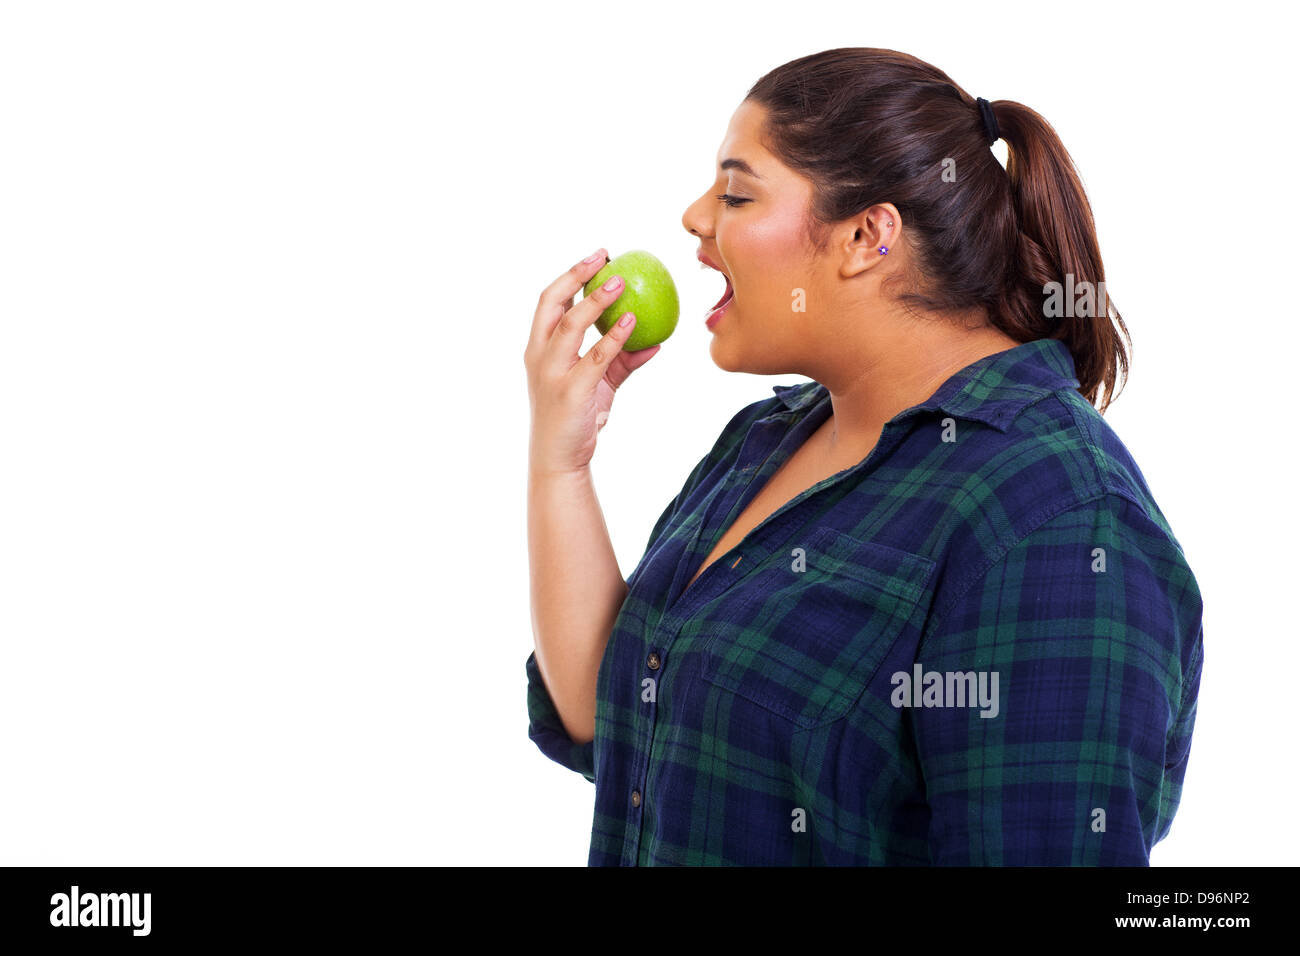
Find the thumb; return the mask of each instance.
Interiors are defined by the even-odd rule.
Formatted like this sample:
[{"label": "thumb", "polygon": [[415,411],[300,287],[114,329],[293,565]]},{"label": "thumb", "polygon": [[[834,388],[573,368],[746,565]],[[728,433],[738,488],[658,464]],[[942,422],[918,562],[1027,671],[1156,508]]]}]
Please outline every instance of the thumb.
[{"label": "thumb", "polygon": [[661,346],[658,344],[631,352],[621,352],[611,364],[606,377],[612,387],[616,389],[637,369],[648,362],[659,350]]}]

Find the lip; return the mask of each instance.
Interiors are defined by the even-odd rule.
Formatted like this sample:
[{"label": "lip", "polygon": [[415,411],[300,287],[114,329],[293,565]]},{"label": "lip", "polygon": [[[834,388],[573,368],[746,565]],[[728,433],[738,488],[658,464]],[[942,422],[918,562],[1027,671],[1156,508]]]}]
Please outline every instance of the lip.
[{"label": "lip", "polygon": [[729,298],[724,305],[711,311],[706,318],[705,323],[707,329],[712,330],[729,308],[733,299]]},{"label": "lip", "polygon": [[722,268],[706,256],[704,254],[702,250],[697,250],[697,259],[701,262],[717,271],[725,273]]},{"label": "lip", "polygon": [[712,330],[717,323],[729,308],[734,300],[734,290],[728,278],[727,288],[723,295],[723,299],[709,311],[705,320],[706,328]]}]

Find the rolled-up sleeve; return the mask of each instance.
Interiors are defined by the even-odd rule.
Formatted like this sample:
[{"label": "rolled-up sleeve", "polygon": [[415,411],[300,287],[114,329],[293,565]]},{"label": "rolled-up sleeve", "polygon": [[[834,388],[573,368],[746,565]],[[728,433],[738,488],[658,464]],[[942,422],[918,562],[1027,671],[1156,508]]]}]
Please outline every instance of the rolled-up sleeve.
[{"label": "rolled-up sleeve", "polygon": [[564,728],[550,694],[543,681],[534,652],[526,659],[527,680],[527,708],[529,719],[529,737],[546,756],[569,769],[582,774],[589,781],[594,782],[594,742],[590,741],[584,744],[575,743]]},{"label": "rolled-up sleeve", "polygon": [[1069,508],[1041,524],[977,576],[925,634],[916,657],[922,673],[973,673],[987,682],[989,707],[952,706],[950,701],[909,711],[930,813],[928,843],[933,863],[953,865],[1147,865],[1152,846],[1166,835],[1178,805],[1190,749],[1203,656],[1201,595],[1182,552],[1165,525],[1124,496],[1112,494]]}]

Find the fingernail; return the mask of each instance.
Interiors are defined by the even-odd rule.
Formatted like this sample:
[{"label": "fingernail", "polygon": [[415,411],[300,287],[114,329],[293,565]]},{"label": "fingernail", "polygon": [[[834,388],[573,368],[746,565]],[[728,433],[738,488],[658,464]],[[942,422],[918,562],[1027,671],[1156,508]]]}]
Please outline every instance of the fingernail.
[{"label": "fingernail", "polygon": [[605,255],[603,249],[597,251],[581,261],[585,264],[590,264]]},{"label": "fingernail", "polygon": [[633,321],[633,314],[630,312],[625,314],[618,320],[618,325],[621,327],[626,327]]},{"label": "fingernail", "polygon": [[607,281],[602,288],[606,291],[614,291],[620,284],[622,279],[618,276],[614,276]]}]

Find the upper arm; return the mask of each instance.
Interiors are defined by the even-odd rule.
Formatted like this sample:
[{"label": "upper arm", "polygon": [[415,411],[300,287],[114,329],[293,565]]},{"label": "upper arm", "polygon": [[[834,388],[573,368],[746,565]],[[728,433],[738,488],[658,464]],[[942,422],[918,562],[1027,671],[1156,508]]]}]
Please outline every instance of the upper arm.
[{"label": "upper arm", "polygon": [[998,686],[997,715],[981,717],[979,708],[919,707],[910,712],[931,815],[928,842],[934,863],[1016,865],[1146,865],[1152,845],[1166,834],[1178,801],[1190,741],[1201,658],[1200,595],[1178,547],[1125,498],[1110,495],[1072,508],[1046,521],[978,575],[924,635],[916,658],[926,672],[984,672],[989,686]]}]

